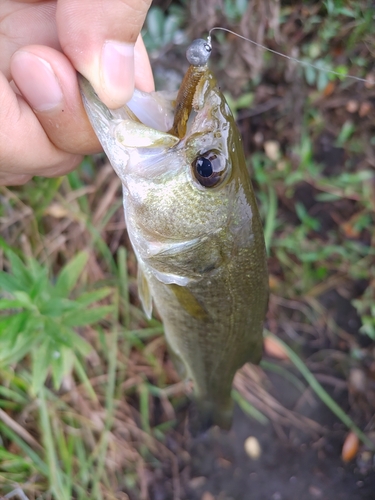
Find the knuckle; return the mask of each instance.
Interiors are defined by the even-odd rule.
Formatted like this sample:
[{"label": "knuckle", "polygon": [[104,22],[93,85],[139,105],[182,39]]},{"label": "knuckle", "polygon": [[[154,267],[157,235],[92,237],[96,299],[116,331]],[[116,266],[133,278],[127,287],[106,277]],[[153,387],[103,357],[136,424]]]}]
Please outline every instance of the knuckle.
[{"label": "knuckle", "polygon": [[0,177],[0,186],[18,186],[23,185],[31,179],[31,176],[27,175],[19,174],[5,174]]},{"label": "knuckle", "polygon": [[38,175],[42,175],[46,177],[58,177],[67,174],[79,166],[83,158],[81,155],[73,155],[64,153],[62,160],[61,157],[58,162],[56,162],[54,166],[49,166],[48,169],[39,170]]}]

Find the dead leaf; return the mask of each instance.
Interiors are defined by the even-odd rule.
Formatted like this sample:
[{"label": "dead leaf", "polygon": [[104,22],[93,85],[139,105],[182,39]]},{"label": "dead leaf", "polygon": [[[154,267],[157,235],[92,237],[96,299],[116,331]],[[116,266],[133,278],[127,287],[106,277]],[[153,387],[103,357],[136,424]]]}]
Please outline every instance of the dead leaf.
[{"label": "dead leaf", "polygon": [[266,354],[274,358],[282,360],[286,360],[289,359],[287,354],[281,345],[276,341],[270,337],[266,337],[264,340],[264,349]]},{"label": "dead leaf", "polygon": [[353,432],[349,432],[344,442],[342,450],[342,460],[345,462],[349,462],[354,459],[358,452],[359,448],[359,439],[357,435]]}]

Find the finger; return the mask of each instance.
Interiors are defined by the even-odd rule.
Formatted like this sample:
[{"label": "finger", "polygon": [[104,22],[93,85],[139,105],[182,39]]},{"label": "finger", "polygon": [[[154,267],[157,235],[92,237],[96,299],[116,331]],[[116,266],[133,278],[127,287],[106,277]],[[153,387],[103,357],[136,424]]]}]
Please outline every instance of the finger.
[{"label": "finger", "polygon": [[17,186],[22,185],[29,181],[32,177],[31,175],[21,175],[13,174],[15,175],[4,173],[0,173],[0,186]]},{"label": "finger", "polygon": [[34,113],[21,96],[15,94],[5,76],[0,73],[0,173],[0,184],[4,184],[25,182],[29,176],[36,175],[55,176],[69,171],[76,167],[81,160],[81,156],[64,152],[57,148],[51,143]]},{"label": "finger", "polygon": [[152,76],[147,55],[139,43],[137,47],[137,59],[135,68],[135,45],[149,7],[152,0],[58,0],[56,16],[58,32],[61,45],[64,52],[70,59],[74,67],[91,82],[101,100],[108,106],[112,108],[118,108],[131,98],[134,87],[134,69],[145,75],[144,88],[151,90],[153,86]]},{"label": "finger", "polygon": [[63,54],[48,47],[38,46],[28,46],[18,51],[12,56],[11,69],[13,79],[18,88],[33,110],[49,139],[58,149],[75,154],[89,154],[96,153],[102,150],[99,142],[89,122],[83,106],[77,82],[76,72],[68,60]]},{"label": "finger", "polygon": [[10,76],[10,69],[9,65],[10,59],[13,53],[20,48],[31,43],[53,47],[57,49],[61,49],[56,30],[55,12],[56,10],[56,2],[52,1],[48,2],[37,0],[18,2],[7,1],[5,2],[0,0],[0,16],[1,20],[0,41],[0,70],[9,80]]},{"label": "finger", "polygon": [[153,76],[147,53],[142,37],[139,35],[135,45],[135,55],[134,59],[135,73],[135,86],[136,88],[145,92],[150,92],[155,90]]}]

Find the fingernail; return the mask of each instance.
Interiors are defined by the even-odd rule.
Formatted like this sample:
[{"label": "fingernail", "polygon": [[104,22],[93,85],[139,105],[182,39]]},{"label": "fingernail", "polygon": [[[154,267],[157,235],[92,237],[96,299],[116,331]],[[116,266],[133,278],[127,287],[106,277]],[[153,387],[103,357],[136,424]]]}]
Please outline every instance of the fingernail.
[{"label": "fingernail", "polygon": [[24,97],[32,108],[39,112],[48,111],[58,106],[63,101],[63,94],[60,85],[50,64],[43,59],[31,53],[24,51],[18,51],[13,56],[11,64],[11,70],[14,81]]},{"label": "fingernail", "polygon": [[102,82],[105,92],[110,99],[120,107],[131,98],[134,90],[134,44],[130,44],[111,41],[107,41],[104,45],[102,51],[101,70]]}]

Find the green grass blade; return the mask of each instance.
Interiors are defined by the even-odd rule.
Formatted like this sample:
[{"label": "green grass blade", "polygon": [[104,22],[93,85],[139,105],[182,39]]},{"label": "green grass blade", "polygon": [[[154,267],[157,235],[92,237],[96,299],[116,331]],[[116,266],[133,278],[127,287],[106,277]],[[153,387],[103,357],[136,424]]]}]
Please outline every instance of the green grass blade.
[{"label": "green grass blade", "polygon": [[267,425],[269,423],[269,419],[262,413],[256,408],[243,398],[241,394],[236,390],[232,389],[231,395],[233,399],[240,407],[245,413],[258,422],[263,425]]},{"label": "green grass blade", "polygon": [[39,398],[40,417],[41,423],[41,429],[43,433],[42,438],[46,452],[46,456],[48,465],[48,477],[51,490],[57,499],[62,500],[71,500],[64,487],[64,483],[61,471],[59,467],[50,421],[45,397],[44,388],[40,391]]},{"label": "green grass blade", "polygon": [[118,339],[119,335],[118,328],[119,302],[119,296],[116,292],[114,299],[115,303],[114,304],[115,311],[113,315],[113,331],[110,340],[110,346],[107,352],[108,358],[108,382],[106,392],[105,407],[106,411],[105,426],[98,449],[98,464],[95,472],[93,475],[94,478],[92,492],[94,498],[101,498],[101,494],[99,484],[105,471],[105,461],[108,444],[108,439],[110,430],[113,424],[114,410],[114,401],[116,385],[117,354],[118,348]]},{"label": "green grass blade", "polygon": [[122,310],[123,316],[123,321],[125,328],[129,327],[130,320],[129,299],[129,288],[127,266],[127,255],[126,250],[123,246],[118,249],[117,263],[118,267],[118,273],[120,296]]},{"label": "green grass blade", "polygon": [[72,290],[76,284],[87,263],[89,256],[88,252],[82,251],[77,254],[74,258],[67,263],[60,273],[57,279],[55,287],[55,293],[62,297],[66,298]]},{"label": "green grass blade", "polygon": [[267,360],[261,360],[260,366],[266,371],[271,371],[282,376],[283,377],[296,387],[296,389],[303,393],[306,387],[302,381],[287,369],[273,362],[265,361]]},{"label": "green grass blade", "polygon": [[46,476],[48,476],[48,466],[30,446],[26,444],[24,440],[20,437],[6,425],[0,421],[0,432],[9,439],[13,442],[25,453],[33,463],[35,468],[41,473]]},{"label": "green grass blade", "polygon": [[97,401],[98,399],[94,389],[85,371],[84,367],[78,358],[77,357],[75,358],[74,367],[77,375],[81,382],[84,386],[86,389],[88,395],[93,401]]}]

